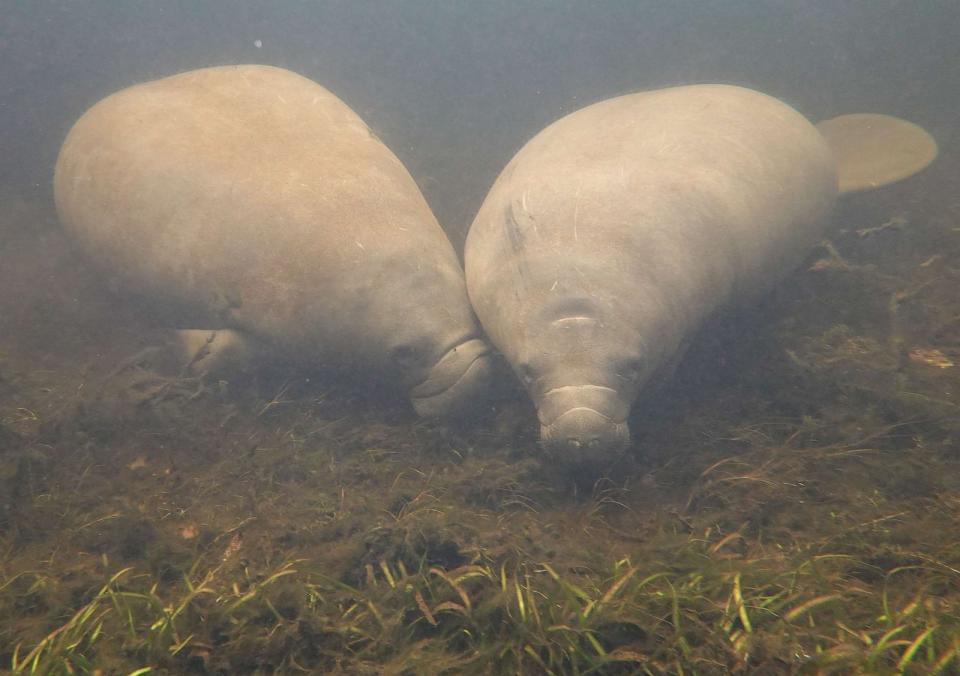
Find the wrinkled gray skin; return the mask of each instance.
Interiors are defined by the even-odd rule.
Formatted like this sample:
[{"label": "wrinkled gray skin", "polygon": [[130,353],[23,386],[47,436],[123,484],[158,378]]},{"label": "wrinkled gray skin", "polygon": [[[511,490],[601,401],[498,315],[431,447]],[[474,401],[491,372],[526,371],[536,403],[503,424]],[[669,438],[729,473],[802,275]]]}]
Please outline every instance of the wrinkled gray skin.
[{"label": "wrinkled gray skin", "polygon": [[567,116],[547,127],[520,150],[499,176],[470,228],[466,244],[465,263],[468,292],[481,324],[524,383],[537,408],[543,445],[564,460],[575,462],[607,459],[629,443],[627,416],[640,388],[668,375],[690,337],[717,308],[762,294],[797,265],[818,240],[837,197],[837,179],[831,152],[813,125],[783,102],[750,90],[725,85],[700,85],[633,94],[597,103]]},{"label": "wrinkled gray skin", "polygon": [[[323,87],[297,74],[273,67],[251,65],[200,69],[122,90],[97,104],[76,123],[63,145],[56,168],[55,199],[62,224],[123,291],[174,306],[195,319],[191,329],[231,329],[209,344],[233,355],[246,354],[248,345],[265,346],[295,359],[324,366],[346,367],[403,383],[420,415],[442,415],[468,408],[486,383],[490,362],[467,299],[462,270],[453,249],[405,167],[350,108]],[[185,331],[187,343],[207,332]]]}]

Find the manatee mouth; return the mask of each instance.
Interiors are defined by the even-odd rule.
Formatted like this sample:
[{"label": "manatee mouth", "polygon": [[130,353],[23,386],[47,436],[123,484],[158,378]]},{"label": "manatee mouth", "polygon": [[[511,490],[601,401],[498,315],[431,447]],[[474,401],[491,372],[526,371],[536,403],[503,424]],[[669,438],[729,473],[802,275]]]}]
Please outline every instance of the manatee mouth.
[{"label": "manatee mouth", "polygon": [[538,406],[538,414],[541,424],[540,442],[545,449],[562,461],[578,463],[605,461],[626,448],[630,441],[629,427],[626,421],[630,406],[617,390],[609,387],[593,385],[579,385],[554,388],[545,393]]},{"label": "manatee mouth", "polygon": [[582,407],[569,410],[551,423],[540,427],[540,442],[551,450],[566,454],[576,455],[583,452],[605,453],[623,450],[630,442],[630,429],[625,422],[615,422],[601,413],[590,408]]},{"label": "manatee mouth", "polygon": [[483,394],[488,387],[491,371],[489,348],[483,340],[472,338],[452,347],[433,367],[425,380],[410,390],[410,397],[417,414],[423,417],[449,417],[461,415],[470,409]]}]

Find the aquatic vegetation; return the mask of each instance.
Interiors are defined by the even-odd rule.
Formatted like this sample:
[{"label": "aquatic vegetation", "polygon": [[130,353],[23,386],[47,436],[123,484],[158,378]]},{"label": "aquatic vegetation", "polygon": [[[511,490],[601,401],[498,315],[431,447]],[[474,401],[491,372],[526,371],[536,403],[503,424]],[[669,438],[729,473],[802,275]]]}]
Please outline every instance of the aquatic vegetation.
[{"label": "aquatic vegetation", "polygon": [[[353,673],[531,673],[722,673],[755,667],[834,672],[857,665],[879,670],[916,668],[924,673],[943,673],[960,659],[960,626],[954,610],[960,585],[956,546],[950,563],[916,552],[891,552],[887,570],[856,555],[764,545],[739,533],[708,532],[659,551],[670,564],[622,559],[602,570],[559,570],[548,563],[479,561],[448,570],[427,565],[411,572],[402,561],[366,565],[366,581],[353,587],[321,573],[304,561],[282,563],[268,573],[238,581],[220,566],[186,576],[176,588],[161,591],[159,584],[126,568],[114,574],[91,600],[26,653],[18,646],[12,657],[13,673],[70,673],[90,671],[104,643],[120,644],[125,664],[150,664],[177,671],[187,668],[232,672],[254,666],[284,672],[300,669],[344,670]],[[880,583],[871,591],[871,577]]]}]

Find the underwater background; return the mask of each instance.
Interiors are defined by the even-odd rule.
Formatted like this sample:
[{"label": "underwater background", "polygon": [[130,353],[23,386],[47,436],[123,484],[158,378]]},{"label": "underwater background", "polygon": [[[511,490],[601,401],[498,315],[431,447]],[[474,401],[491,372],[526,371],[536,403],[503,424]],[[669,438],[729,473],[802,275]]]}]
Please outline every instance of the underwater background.
[{"label": "underwater background", "polygon": [[[955,673],[960,667],[960,398],[960,154],[960,5],[953,1],[450,2],[5,1],[0,14],[0,668],[17,673],[424,673]],[[724,317],[700,334],[666,391],[634,407],[634,444],[615,467],[573,475],[541,457],[534,407],[504,367],[494,400],[455,428],[419,421],[404,401],[366,386],[281,368],[212,384],[145,371],[136,359],[165,329],[145,309],[121,302],[62,234],[52,202],[52,167],[69,126],[93,103],[126,86],[197,67],[262,62],[291,69],[324,85],[352,107],[409,168],[460,255],[468,225],[500,169],[532,135],[561,116],[603,98],[645,89],[700,82],[738,83],[780,98],[814,121],[852,112],[881,112],[906,118],[929,130],[941,148],[936,164],[906,182],[842,200],[825,241],[799,270],[756,306]]]}]

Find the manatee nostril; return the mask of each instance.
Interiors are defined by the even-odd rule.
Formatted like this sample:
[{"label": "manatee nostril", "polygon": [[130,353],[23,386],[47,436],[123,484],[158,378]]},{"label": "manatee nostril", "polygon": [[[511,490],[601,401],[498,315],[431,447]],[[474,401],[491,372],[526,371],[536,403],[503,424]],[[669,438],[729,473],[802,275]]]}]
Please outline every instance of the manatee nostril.
[{"label": "manatee nostril", "polygon": [[589,441],[587,445],[589,449],[594,450],[599,449],[602,444],[601,440],[596,438]]},{"label": "manatee nostril", "polygon": [[572,438],[568,438],[566,441],[568,446],[574,449],[577,449],[581,448],[581,443],[578,439]]}]

